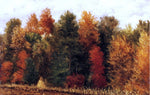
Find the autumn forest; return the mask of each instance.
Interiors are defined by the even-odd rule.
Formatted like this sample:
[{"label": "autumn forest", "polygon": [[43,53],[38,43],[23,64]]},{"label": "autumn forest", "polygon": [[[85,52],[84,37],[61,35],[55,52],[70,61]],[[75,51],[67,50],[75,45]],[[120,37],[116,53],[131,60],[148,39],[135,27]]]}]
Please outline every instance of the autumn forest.
[{"label": "autumn forest", "polygon": [[105,16],[97,18],[88,11],[83,11],[80,19],[77,21],[74,13],[67,11],[61,15],[59,20],[56,22],[51,14],[51,10],[47,8],[41,11],[40,19],[38,19],[35,13],[31,14],[27,22],[25,27],[21,27],[21,20],[17,18],[13,18],[9,20],[6,24],[5,33],[0,35],[0,83],[3,84],[12,83],[19,84],[36,85],[41,78],[42,78],[44,82],[47,87],[53,87],[76,88],[87,88],[110,89],[117,89],[133,91],[139,91],[139,93],[148,93],[149,89],[149,42],[150,22],[140,20],[136,27],[133,29],[129,23],[125,29],[119,28],[119,21],[113,16]]}]

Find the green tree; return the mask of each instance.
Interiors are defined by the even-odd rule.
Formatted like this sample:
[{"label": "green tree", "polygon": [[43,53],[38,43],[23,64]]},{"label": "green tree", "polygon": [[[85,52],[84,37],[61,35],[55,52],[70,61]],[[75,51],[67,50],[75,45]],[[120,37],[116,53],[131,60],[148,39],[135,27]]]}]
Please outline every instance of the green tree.
[{"label": "green tree", "polygon": [[5,46],[4,45],[4,40],[3,42],[4,38],[4,35],[0,35],[0,68],[2,63],[3,63],[4,59],[4,50]]},{"label": "green tree", "polygon": [[42,37],[40,36],[41,35],[34,32],[27,32],[29,33],[25,33],[25,41],[26,39],[25,46],[26,50],[31,56],[33,59],[32,53],[33,53],[32,49],[34,44],[39,41],[41,41]]},{"label": "green tree", "polygon": [[32,59],[33,58],[30,58],[26,59],[26,69],[24,75],[24,82],[30,85],[32,84],[36,84],[38,82],[39,76],[38,72],[34,63]]},{"label": "green tree", "polygon": [[120,32],[121,35],[125,35],[127,39],[128,40],[134,44],[137,45],[139,41],[140,34],[139,33],[141,32],[138,31],[134,31],[130,24],[127,25],[129,26],[125,26],[127,27]]},{"label": "green tree", "polygon": [[12,40],[11,45],[10,43],[10,47],[16,52],[14,53],[17,53],[26,47],[25,46],[24,44],[25,42],[25,34],[24,30],[20,27],[15,27],[13,31]]},{"label": "green tree", "polygon": [[33,45],[32,50],[33,51],[32,54],[34,62],[36,65],[36,69],[38,70],[39,74],[39,76],[45,78],[43,79],[47,79],[47,77],[48,77],[50,72],[50,68],[49,68],[51,64],[50,65],[51,57],[51,48],[49,42],[44,39],[40,40],[42,41],[38,41]]},{"label": "green tree", "polygon": [[109,77],[108,73],[108,69],[110,66],[110,65],[107,61],[109,57],[109,52],[108,47],[110,44],[111,39],[112,41],[112,36],[115,31],[116,33],[117,27],[119,23],[117,19],[114,19],[116,18],[112,16],[108,17],[110,16],[105,16],[101,18],[100,17],[101,21],[99,22],[98,29],[100,30],[98,30],[100,34],[99,39],[100,43],[97,45],[100,46],[101,49],[104,54],[104,61],[103,63],[105,67],[105,73],[107,82],[110,82],[109,78],[107,77]]},{"label": "green tree", "polygon": [[39,76],[43,77],[45,79],[47,77],[48,77],[49,70],[48,67],[50,66],[48,66],[50,62],[50,48],[51,50],[49,43],[44,39],[41,38],[43,37],[39,36],[41,35],[33,32],[28,32],[25,37],[27,41],[28,41],[30,45],[29,44],[30,50],[29,48],[28,52],[33,60],[33,61],[36,66],[37,71],[39,72]]},{"label": "green tree", "polygon": [[51,60],[52,66],[52,75],[50,78],[50,79],[55,86],[64,86],[65,80],[66,82],[66,77],[69,75],[78,74],[82,74],[86,77],[87,77],[89,66],[86,61],[86,56],[87,55],[83,56],[85,53],[83,50],[82,46],[79,43],[78,32],[78,26],[75,15],[72,13],[68,11],[63,15],[62,14],[61,18],[56,25],[54,33],[52,33],[52,40],[51,45],[54,51],[52,55],[52,62]]},{"label": "green tree", "polygon": [[6,47],[5,60],[15,61],[13,59],[14,50],[13,52],[13,50],[10,46],[10,45],[12,42],[12,35],[14,34],[13,31],[16,26],[20,27],[21,25],[21,21],[19,19],[15,18],[11,19],[9,19],[11,20],[7,22],[5,30],[6,38]]},{"label": "green tree", "polygon": [[139,23],[137,24],[137,28],[134,30],[139,32],[142,31],[148,32],[147,33],[149,36],[150,28],[150,21],[149,20],[145,21],[139,20]]},{"label": "green tree", "polygon": [[42,38],[39,34],[32,32],[28,32],[30,33],[26,33],[25,36],[26,41],[28,41],[31,45],[31,47],[39,40],[43,39]]},{"label": "green tree", "polygon": [[136,29],[133,30],[133,33],[130,38],[131,38],[132,42],[133,40],[135,44],[138,44],[140,36],[141,31],[145,31],[149,36],[150,28],[150,24],[149,20],[145,21],[139,20],[139,24],[138,22]]},{"label": "green tree", "polygon": [[7,42],[6,40],[7,43],[5,44],[10,45],[12,40],[13,30],[16,26],[20,27],[21,25],[21,21],[17,18],[11,18],[13,19],[9,19],[11,20],[7,22],[6,25],[5,32],[7,36]]}]

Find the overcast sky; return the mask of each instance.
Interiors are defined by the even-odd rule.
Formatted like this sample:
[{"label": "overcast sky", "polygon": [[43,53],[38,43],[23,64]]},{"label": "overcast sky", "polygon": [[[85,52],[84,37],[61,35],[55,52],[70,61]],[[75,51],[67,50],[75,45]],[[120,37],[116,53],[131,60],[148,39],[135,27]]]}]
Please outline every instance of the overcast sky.
[{"label": "overcast sky", "polygon": [[22,26],[23,28],[28,20],[28,17],[33,13],[35,13],[37,15],[38,19],[40,15],[42,10],[46,8],[47,8],[51,9],[52,17],[56,20],[54,21],[58,21],[59,17],[67,10],[71,11],[72,12],[77,16],[77,20],[81,18],[81,14],[83,10],[89,11],[99,20],[100,17],[105,16],[115,16],[115,18],[119,20],[120,24],[119,26],[122,28],[124,28],[127,26],[125,25],[131,24],[133,28],[137,25],[139,19],[146,20],[150,20],[150,0],[0,0],[0,33],[4,33],[4,30],[6,26],[6,23],[12,18],[19,18],[22,22]]}]

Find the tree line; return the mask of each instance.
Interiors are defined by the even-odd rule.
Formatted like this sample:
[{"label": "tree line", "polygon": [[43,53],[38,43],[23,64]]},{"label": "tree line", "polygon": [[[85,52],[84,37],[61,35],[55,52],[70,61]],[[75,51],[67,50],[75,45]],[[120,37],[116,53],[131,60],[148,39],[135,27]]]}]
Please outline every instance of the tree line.
[{"label": "tree line", "polygon": [[142,93],[148,90],[149,84],[148,80],[149,76],[149,34],[150,28],[149,21],[142,21],[141,19],[134,30],[129,24],[124,30],[119,27],[119,21],[113,16],[106,16],[102,17],[98,20],[89,12],[83,11],[80,19],[76,22],[76,15],[68,11],[61,15],[57,23],[52,17],[50,9],[46,8],[42,12],[38,20],[35,13],[31,14],[24,28],[21,27],[21,21],[17,18],[13,18],[9,20],[6,24],[5,33],[0,36],[0,79],[1,83],[15,83],[36,84],[41,77],[43,78],[45,83],[49,86],[68,87],[85,87],[100,88],[125,89],[135,91],[133,90],[138,90]]}]

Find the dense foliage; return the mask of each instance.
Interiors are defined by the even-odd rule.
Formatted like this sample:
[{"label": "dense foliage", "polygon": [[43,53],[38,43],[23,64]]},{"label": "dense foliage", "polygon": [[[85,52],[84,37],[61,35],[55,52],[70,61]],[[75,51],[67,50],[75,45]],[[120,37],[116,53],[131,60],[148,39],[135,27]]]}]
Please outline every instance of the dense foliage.
[{"label": "dense foliage", "polygon": [[105,16],[100,18],[100,21],[95,18],[90,12],[84,11],[83,12],[79,21],[76,20],[76,16],[72,13],[68,11],[61,15],[57,23],[52,17],[50,9],[46,8],[42,12],[39,20],[35,13],[31,14],[24,28],[21,27],[21,22],[18,18],[13,18],[8,21],[6,25],[5,34],[0,35],[0,79],[1,83],[23,83],[31,85],[33,84],[37,84],[40,79],[43,79],[44,83],[48,86],[69,87],[73,88],[82,87],[105,88],[117,89],[133,91],[138,91],[142,94],[147,94],[149,89],[149,38],[150,26],[149,21],[144,21],[140,20],[135,29],[134,29],[129,25],[124,29],[119,28],[119,21],[115,17],[111,16]]},{"label": "dense foliage", "polygon": [[104,88],[105,87],[107,82],[106,83],[106,79],[104,75],[104,71],[103,60],[104,60],[103,55],[104,55],[100,48],[101,47],[95,46],[94,45],[90,51],[89,50],[90,56],[90,60],[92,65],[91,66],[92,78],[93,86],[99,88]]}]

